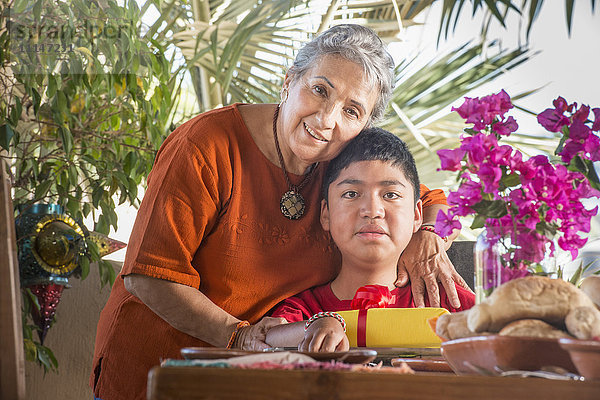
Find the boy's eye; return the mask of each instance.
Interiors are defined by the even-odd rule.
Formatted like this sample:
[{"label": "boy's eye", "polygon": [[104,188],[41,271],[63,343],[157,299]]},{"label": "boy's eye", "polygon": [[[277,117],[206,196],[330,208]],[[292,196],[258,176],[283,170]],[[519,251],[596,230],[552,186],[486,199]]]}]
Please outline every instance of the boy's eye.
[{"label": "boy's eye", "polygon": [[355,191],[347,191],[342,194],[342,198],[351,199],[356,198],[358,195],[359,194]]},{"label": "boy's eye", "polygon": [[391,192],[387,192],[389,193],[385,193],[383,197],[390,200],[400,198],[401,196],[397,193]]}]

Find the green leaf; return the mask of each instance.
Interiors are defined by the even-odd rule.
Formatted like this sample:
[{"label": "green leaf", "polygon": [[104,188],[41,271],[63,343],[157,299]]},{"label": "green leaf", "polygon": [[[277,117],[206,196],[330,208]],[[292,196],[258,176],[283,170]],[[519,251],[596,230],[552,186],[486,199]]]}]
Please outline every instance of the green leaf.
[{"label": "green leaf", "polygon": [[112,265],[109,261],[105,260],[100,260],[99,262],[100,274],[102,283],[102,287],[106,282],[112,286],[116,277],[116,274],[114,269]]},{"label": "green leaf", "polygon": [[41,97],[39,93],[35,88],[31,88],[31,95],[33,104],[34,112],[37,116],[39,110],[41,99]]},{"label": "green leaf", "polygon": [[46,94],[49,99],[54,97],[56,95],[57,87],[56,79],[52,74],[48,74],[47,77],[47,81],[48,79],[47,85]]},{"label": "green leaf", "polygon": [[573,15],[573,9],[575,0],[566,0],[566,16],[567,22],[568,34],[570,37],[571,33]]},{"label": "green leaf", "polygon": [[37,186],[35,190],[35,201],[39,200],[44,199],[50,188],[54,181],[50,180],[46,180],[37,185]]},{"label": "green leaf", "polygon": [[470,227],[470,229],[474,229],[483,228],[485,225],[486,217],[482,215],[475,215],[475,216],[472,223]]},{"label": "green leaf", "polygon": [[96,243],[92,240],[88,238],[86,238],[86,243],[89,256],[90,262],[96,262],[100,260],[100,255],[98,247]]},{"label": "green leaf", "polygon": [[99,203],[104,194],[104,189],[102,186],[98,186],[92,190],[92,203],[95,209],[99,207]]},{"label": "green leaf", "polygon": [[65,94],[63,91],[59,91],[56,96],[56,99],[58,110],[65,114],[69,113],[68,112],[68,102]]},{"label": "green leaf", "polygon": [[67,128],[60,126],[58,129],[59,133],[63,146],[64,152],[68,154],[72,152],[71,151],[73,147],[73,138],[71,133]]},{"label": "green leaf", "polygon": [[21,101],[19,97],[15,97],[15,105],[11,108],[10,117],[11,124],[16,127],[18,124],[21,117],[22,110],[22,106]]},{"label": "green leaf", "polygon": [[92,208],[91,208],[90,204],[86,202],[87,203],[84,203],[82,208],[84,217],[87,217],[90,213]]},{"label": "green leaf", "polygon": [[529,13],[529,19],[526,34],[527,39],[529,37],[530,31],[534,21],[536,20],[538,16],[542,6],[543,0],[531,0],[530,4]]},{"label": "green leaf", "polygon": [[514,187],[520,184],[520,177],[517,173],[512,173],[512,174],[504,176],[501,180],[505,187]]},{"label": "green leaf", "polygon": [[47,347],[39,345],[37,348],[37,355],[38,360],[43,366],[46,371],[50,370],[55,372],[58,366],[58,363],[52,351]]},{"label": "green leaf", "polygon": [[0,126],[0,146],[8,151],[9,149],[10,143],[14,135],[14,131],[13,130],[8,124],[3,124],[5,125]]},{"label": "green leaf", "polygon": [[33,7],[33,11],[34,21],[39,24],[40,20],[43,3],[43,0],[37,0]]},{"label": "green leaf", "polygon": [[37,348],[33,340],[29,339],[24,339],[24,345],[25,357],[27,361],[32,361],[32,362],[37,360]]},{"label": "green leaf", "polygon": [[507,214],[506,205],[505,201],[499,200],[483,200],[471,207],[480,214],[484,214],[486,218],[499,218]]},{"label": "green leaf", "polygon": [[88,275],[90,270],[90,261],[88,257],[84,256],[79,258],[79,265],[81,269],[81,280],[85,279]]}]

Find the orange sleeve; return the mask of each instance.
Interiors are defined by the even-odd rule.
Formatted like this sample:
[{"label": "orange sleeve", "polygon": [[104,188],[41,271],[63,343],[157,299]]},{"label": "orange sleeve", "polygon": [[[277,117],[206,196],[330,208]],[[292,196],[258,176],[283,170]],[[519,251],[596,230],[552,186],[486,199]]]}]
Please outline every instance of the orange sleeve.
[{"label": "orange sleeve", "polygon": [[[148,186],[134,224],[121,276],[135,273],[166,280],[198,288],[200,284],[200,274],[192,264],[194,256],[203,239],[215,224],[222,204],[219,193],[227,193],[218,184],[217,174],[210,165],[220,165],[206,159],[215,157],[205,154],[182,135],[175,138],[167,138],[158,154],[148,181]],[[189,125],[180,129],[193,128]]]},{"label": "orange sleeve", "polygon": [[426,186],[422,184],[420,186],[420,197],[422,201],[424,208],[431,205],[438,204],[447,205],[447,199],[443,191],[440,189],[428,190],[430,189]]}]

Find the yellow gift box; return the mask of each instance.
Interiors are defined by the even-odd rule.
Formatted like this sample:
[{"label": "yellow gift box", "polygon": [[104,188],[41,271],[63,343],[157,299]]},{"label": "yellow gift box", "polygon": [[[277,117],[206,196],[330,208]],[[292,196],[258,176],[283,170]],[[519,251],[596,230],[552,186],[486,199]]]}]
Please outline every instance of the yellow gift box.
[{"label": "yellow gift box", "polygon": [[442,308],[372,308],[367,310],[354,310],[337,312],[345,319],[347,326],[347,334],[351,347],[398,347],[409,348],[440,347],[441,340],[433,331],[426,320],[437,317],[450,312]]}]

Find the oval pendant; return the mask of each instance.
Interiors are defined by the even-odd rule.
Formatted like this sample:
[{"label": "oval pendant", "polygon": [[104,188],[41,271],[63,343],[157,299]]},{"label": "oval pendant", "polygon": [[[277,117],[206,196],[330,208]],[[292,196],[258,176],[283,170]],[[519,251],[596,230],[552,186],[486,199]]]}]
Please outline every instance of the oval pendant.
[{"label": "oval pendant", "polygon": [[280,201],[280,206],[282,214],[287,218],[293,220],[299,219],[304,213],[305,209],[305,201],[301,194],[291,190],[284,193]]}]

